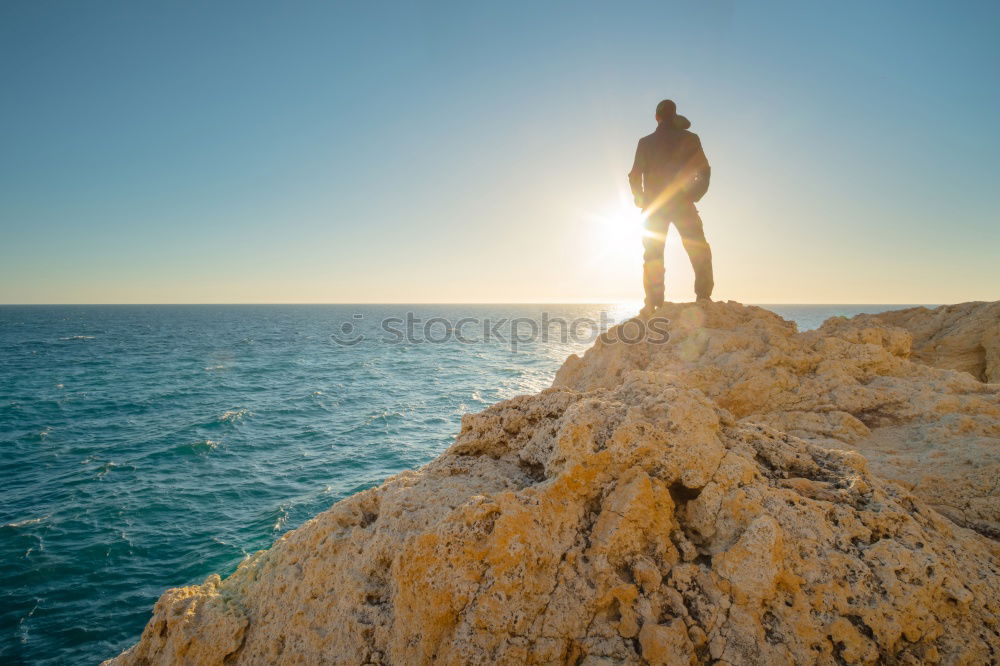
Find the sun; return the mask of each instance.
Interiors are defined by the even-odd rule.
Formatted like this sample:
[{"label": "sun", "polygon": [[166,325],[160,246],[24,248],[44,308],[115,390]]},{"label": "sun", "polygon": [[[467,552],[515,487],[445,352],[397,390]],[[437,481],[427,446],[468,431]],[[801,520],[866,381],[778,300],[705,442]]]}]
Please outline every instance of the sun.
[{"label": "sun", "polygon": [[[627,189],[619,190],[617,200],[596,211],[585,211],[582,215],[584,223],[580,232],[584,237],[587,250],[583,268],[586,272],[586,279],[601,286],[603,294],[612,295],[624,302],[640,302],[642,298],[643,239],[650,233],[645,229],[646,215],[634,206],[631,194]],[[668,300],[690,300],[693,273],[678,234],[673,231],[666,236],[665,263],[667,267],[666,296]]]},{"label": "sun", "polygon": [[642,241],[644,230],[644,216],[640,210],[634,206],[630,196],[625,191],[621,191],[617,201],[598,213],[591,213],[586,216],[589,223],[588,234],[592,248],[592,256],[596,262],[608,267],[619,265],[626,266],[633,265],[642,252]]}]

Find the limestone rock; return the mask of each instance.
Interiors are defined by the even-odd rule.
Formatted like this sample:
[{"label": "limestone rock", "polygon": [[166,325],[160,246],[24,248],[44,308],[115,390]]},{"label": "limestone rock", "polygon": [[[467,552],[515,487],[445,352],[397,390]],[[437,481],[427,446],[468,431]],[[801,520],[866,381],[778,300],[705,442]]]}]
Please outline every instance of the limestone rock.
[{"label": "limestone rock", "polygon": [[972,302],[929,309],[921,307],[887,312],[876,315],[859,315],[855,320],[900,327],[912,334],[912,357],[924,363],[938,367],[966,371],[981,381],[1000,384],[1000,301],[994,302]]},{"label": "limestone rock", "polygon": [[[632,369],[611,387],[580,391],[562,387],[510,400],[466,417],[456,442],[434,462],[336,504],[242,564],[228,579],[166,592],[138,644],[113,660],[112,664],[621,664],[990,663],[1000,654],[1000,551],[996,543],[950,522],[904,488],[874,476],[862,455],[817,446],[767,426],[740,421],[697,389],[679,386],[669,372]],[[779,321],[753,314],[758,330],[780,344],[794,332]],[[909,364],[874,344],[867,364]],[[749,393],[733,395],[736,405],[758,405]],[[823,345],[848,350],[851,343],[833,340]],[[791,372],[775,361],[775,378]],[[724,353],[753,356],[735,346]]]},{"label": "limestone rock", "polygon": [[[819,330],[799,333],[793,324],[768,311],[731,303],[667,304],[655,314],[669,319],[670,340],[665,344],[620,342],[640,337],[633,331],[614,329],[582,357],[570,356],[558,373],[554,384],[582,391],[614,387],[635,369],[661,373],[677,386],[697,388],[744,423],[763,423],[825,447],[853,449],[864,454],[878,475],[901,482],[955,522],[994,537],[1000,536],[1000,384],[983,384],[967,373],[936,368],[911,360],[911,332],[881,320],[892,314],[828,320]],[[969,313],[970,323],[962,324],[941,308],[935,317],[951,323],[940,330],[966,333],[991,330],[987,324],[1000,310],[1000,303],[954,306]],[[941,332],[936,337],[939,349],[953,338]],[[908,325],[923,319],[914,314],[899,319]],[[947,343],[956,349],[966,343]]]}]

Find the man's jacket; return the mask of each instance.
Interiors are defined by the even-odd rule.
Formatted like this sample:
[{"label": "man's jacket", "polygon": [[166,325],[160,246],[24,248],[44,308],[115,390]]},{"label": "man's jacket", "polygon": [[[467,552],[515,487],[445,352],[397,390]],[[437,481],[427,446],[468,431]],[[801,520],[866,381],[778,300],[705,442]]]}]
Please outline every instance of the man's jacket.
[{"label": "man's jacket", "polygon": [[686,129],[691,123],[682,116],[676,116],[672,119],[661,122],[653,133],[640,139],[637,147],[634,164],[628,176],[633,195],[645,210],[654,210],[684,202],[699,201],[708,189],[710,174],[710,167],[701,145],[699,137]]}]

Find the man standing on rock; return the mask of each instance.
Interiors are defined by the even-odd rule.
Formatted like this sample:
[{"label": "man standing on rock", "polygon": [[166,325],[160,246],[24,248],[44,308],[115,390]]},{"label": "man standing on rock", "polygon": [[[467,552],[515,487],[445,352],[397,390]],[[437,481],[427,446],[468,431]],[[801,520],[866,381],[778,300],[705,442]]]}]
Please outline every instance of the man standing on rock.
[{"label": "man standing on rock", "polygon": [[697,135],[689,131],[690,121],[676,113],[676,104],[670,100],[663,100],[656,106],[655,117],[658,125],[654,133],[639,139],[633,167],[628,176],[635,203],[647,215],[644,241],[644,260],[643,281],[645,292],[645,305],[640,314],[647,315],[664,303],[664,250],[667,233],[671,222],[676,226],[695,273],[695,292],[699,302],[710,301],[714,284],[710,246],[706,240],[701,219],[694,204],[702,198],[709,186],[710,168]]}]

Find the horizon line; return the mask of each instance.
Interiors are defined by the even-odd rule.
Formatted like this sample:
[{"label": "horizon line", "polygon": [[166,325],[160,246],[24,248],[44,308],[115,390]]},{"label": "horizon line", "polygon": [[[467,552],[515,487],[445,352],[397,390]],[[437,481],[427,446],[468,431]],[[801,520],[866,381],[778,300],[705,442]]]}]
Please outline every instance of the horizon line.
[{"label": "horizon line", "polygon": [[[467,305],[629,305],[642,304],[640,299],[635,301],[456,301],[398,302],[378,301],[364,302],[360,301],[300,302],[293,301],[283,302],[139,302],[35,303],[0,303],[0,307],[29,307],[114,306],[118,307],[131,306],[281,306],[289,305],[310,306],[350,305],[361,306],[414,306]],[[907,302],[889,303],[876,301],[864,302],[748,302],[720,299],[712,302],[733,302],[745,305],[759,306],[778,305],[811,305],[844,306],[880,305],[938,306],[947,304]],[[664,304],[678,304],[695,303],[695,301],[668,301]],[[962,302],[984,302],[988,301],[960,301]]]}]

